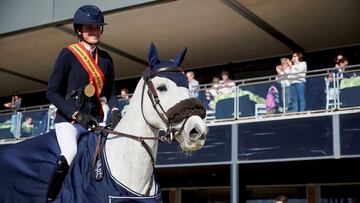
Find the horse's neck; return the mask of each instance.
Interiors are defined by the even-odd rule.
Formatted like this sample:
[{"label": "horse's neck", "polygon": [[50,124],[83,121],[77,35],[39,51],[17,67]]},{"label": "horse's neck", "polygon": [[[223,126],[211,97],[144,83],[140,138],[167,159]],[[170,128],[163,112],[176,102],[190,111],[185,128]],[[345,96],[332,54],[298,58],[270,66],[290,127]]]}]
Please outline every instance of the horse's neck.
[{"label": "horse's neck", "polygon": [[[144,194],[148,188],[150,178],[153,174],[153,168],[150,157],[148,153],[139,141],[124,137],[120,137],[108,140],[105,147],[107,159],[112,176],[118,181],[125,185],[132,190],[139,193]],[[140,104],[141,95],[134,98],[137,95],[134,95],[125,115],[115,129],[116,131],[137,136],[147,136],[145,137],[157,136],[158,132],[151,129],[146,123],[142,116]],[[156,158],[157,146],[157,142],[152,140],[146,140],[146,142],[150,147],[152,149],[153,157]],[[154,192],[154,187],[152,187],[151,194]],[[112,134],[108,137],[111,138]]]}]

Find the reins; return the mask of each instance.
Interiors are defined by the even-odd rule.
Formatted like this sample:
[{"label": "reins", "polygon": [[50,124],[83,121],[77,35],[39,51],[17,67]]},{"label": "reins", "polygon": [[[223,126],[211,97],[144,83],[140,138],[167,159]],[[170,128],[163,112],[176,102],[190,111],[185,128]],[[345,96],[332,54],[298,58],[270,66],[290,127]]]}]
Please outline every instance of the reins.
[{"label": "reins", "polygon": [[108,134],[112,134],[116,135],[110,138],[106,138],[109,140],[114,139],[120,137],[126,137],[135,140],[139,141],[140,143],[145,140],[156,140],[164,142],[168,142],[168,140],[170,140],[168,136],[155,137],[151,137],[137,136],[125,133],[120,132],[105,128],[101,127],[91,127],[92,130],[100,131]]}]

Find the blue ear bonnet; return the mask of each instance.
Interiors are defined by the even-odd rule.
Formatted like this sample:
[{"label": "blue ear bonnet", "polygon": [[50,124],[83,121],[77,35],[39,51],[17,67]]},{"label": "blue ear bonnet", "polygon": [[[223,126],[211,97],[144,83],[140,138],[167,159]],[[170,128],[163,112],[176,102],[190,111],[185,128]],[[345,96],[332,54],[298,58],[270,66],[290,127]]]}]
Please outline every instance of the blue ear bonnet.
[{"label": "blue ear bonnet", "polygon": [[[179,54],[174,60],[164,61],[160,61],[158,58],[157,51],[155,45],[152,43],[150,46],[149,54],[148,58],[149,58],[148,64],[149,62],[149,67],[145,70],[143,74],[143,78],[146,79],[146,77],[152,73],[156,72],[158,69],[168,67],[180,67],[186,53],[187,49],[183,49],[185,50]],[[184,73],[185,72],[178,72],[164,71],[156,74],[154,77],[158,76],[167,78],[173,81],[177,86],[182,87],[189,88],[188,84],[188,80]]]},{"label": "blue ear bonnet", "polygon": [[[182,87],[189,88],[187,78],[183,72],[175,72],[165,71],[157,74],[154,77],[158,76],[167,78],[173,81],[177,86]],[[166,62],[162,62],[156,66],[152,68],[148,67],[145,71],[144,70],[143,77],[146,78],[146,76],[151,74],[151,72],[155,71],[158,69],[166,67],[178,67],[173,62],[169,61],[164,61]]]}]

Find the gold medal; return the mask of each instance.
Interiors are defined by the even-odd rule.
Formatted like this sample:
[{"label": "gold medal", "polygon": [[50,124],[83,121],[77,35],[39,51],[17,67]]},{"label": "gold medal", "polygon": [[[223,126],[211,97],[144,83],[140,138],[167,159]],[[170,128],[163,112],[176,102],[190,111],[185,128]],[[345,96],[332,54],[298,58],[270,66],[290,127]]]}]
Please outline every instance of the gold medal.
[{"label": "gold medal", "polygon": [[95,93],[95,89],[94,85],[90,84],[89,84],[85,86],[84,92],[87,97],[92,97]]}]

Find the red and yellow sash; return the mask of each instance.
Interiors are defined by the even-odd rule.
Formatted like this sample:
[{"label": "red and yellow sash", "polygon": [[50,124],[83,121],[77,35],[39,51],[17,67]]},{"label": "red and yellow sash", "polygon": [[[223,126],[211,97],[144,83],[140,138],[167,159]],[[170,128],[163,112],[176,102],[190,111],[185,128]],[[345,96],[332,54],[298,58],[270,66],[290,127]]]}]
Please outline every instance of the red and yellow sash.
[{"label": "red and yellow sash", "polygon": [[96,49],[95,59],[96,60],[94,60],[89,51],[86,50],[85,47],[80,44],[76,43],[71,45],[67,47],[76,57],[78,60],[82,65],[87,72],[89,76],[89,83],[95,87],[95,91],[98,99],[100,99],[101,92],[104,85],[105,79],[104,75],[101,70],[97,63],[98,61],[98,54]]}]

